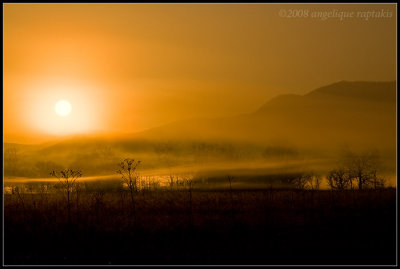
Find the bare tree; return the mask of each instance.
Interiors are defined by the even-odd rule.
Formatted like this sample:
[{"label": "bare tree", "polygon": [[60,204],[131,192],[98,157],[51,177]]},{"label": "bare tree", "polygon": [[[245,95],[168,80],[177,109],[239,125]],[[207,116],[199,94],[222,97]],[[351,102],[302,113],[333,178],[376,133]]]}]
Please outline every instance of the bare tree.
[{"label": "bare tree", "polygon": [[308,177],[310,189],[315,190],[319,190],[320,188],[321,182],[322,184],[322,179],[321,175],[313,173],[310,173]]},{"label": "bare tree", "polygon": [[315,180],[315,189],[319,190],[322,182],[322,178],[321,175],[316,175]]},{"label": "bare tree", "polygon": [[319,175],[313,172],[304,172],[295,177],[292,181],[296,189],[305,190],[307,189],[312,190],[317,190],[319,189],[322,182],[322,177]]},{"label": "bare tree", "polygon": [[374,172],[372,179],[372,183],[374,188],[377,189],[385,188],[387,184],[387,179],[381,176],[379,176],[375,173]]},{"label": "bare tree", "polygon": [[135,162],[135,160],[133,159],[127,158],[122,162],[118,165],[122,168],[116,171],[116,172],[121,175],[122,178],[125,183],[128,187],[130,191],[131,201],[132,210],[135,226],[136,224],[136,209],[135,198],[135,194],[137,191],[137,181],[139,176],[137,172],[136,171],[137,167],[141,162],[140,160]]},{"label": "bare tree", "polygon": [[379,166],[379,154],[375,151],[371,151],[364,153],[356,154],[351,152],[347,154],[346,166],[348,170],[350,181],[354,180],[358,186],[358,189],[361,190],[365,188],[374,183],[374,179],[378,179],[377,175]]},{"label": "bare tree", "polygon": [[293,183],[295,188],[300,190],[304,190],[310,187],[310,182],[311,178],[310,174],[302,173],[293,179],[292,183]]},{"label": "bare tree", "polygon": [[173,188],[175,182],[176,185],[176,181],[174,181],[174,177],[170,172],[169,179],[169,184],[171,191]]},{"label": "bare tree", "polygon": [[50,174],[51,175],[59,180],[59,182],[61,185],[63,190],[66,192],[67,196],[67,205],[68,219],[68,223],[70,223],[71,217],[71,195],[74,190],[75,190],[76,184],[76,180],[82,176],[82,175],[81,171],[77,170],[67,169],[65,169],[58,172],[57,172],[53,170]]},{"label": "bare tree", "polygon": [[350,188],[351,182],[350,184],[351,179],[348,174],[346,170],[342,168],[338,168],[330,171],[327,176],[327,182],[331,189],[336,190],[342,190]]}]

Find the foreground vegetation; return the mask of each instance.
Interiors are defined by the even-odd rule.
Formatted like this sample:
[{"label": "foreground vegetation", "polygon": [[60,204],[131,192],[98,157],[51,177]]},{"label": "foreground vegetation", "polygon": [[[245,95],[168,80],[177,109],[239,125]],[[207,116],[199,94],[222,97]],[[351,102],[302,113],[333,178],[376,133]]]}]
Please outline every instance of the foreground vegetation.
[{"label": "foreground vegetation", "polygon": [[85,182],[76,185],[73,192],[69,193],[59,184],[36,184],[13,186],[10,192],[4,195],[5,255],[5,264],[243,264],[396,264],[396,192],[394,188],[329,190],[301,189],[243,189],[232,188],[231,184],[225,189],[216,190],[197,188],[189,180],[174,188],[147,185],[149,188],[131,189],[119,181]]}]

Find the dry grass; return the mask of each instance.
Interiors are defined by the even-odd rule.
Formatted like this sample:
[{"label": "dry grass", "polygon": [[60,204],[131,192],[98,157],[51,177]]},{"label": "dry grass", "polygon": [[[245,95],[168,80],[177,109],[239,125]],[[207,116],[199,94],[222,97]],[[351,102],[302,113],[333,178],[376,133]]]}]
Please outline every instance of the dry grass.
[{"label": "dry grass", "polygon": [[71,219],[68,223],[67,204],[62,192],[53,185],[45,186],[38,184],[22,192],[20,187],[19,191],[4,196],[5,222],[5,264],[395,264],[395,189],[352,191],[307,191],[279,189],[216,191],[184,188],[173,190],[160,188],[136,192],[135,197],[137,222],[135,227],[131,212],[130,193],[115,182],[80,185],[71,198]]}]

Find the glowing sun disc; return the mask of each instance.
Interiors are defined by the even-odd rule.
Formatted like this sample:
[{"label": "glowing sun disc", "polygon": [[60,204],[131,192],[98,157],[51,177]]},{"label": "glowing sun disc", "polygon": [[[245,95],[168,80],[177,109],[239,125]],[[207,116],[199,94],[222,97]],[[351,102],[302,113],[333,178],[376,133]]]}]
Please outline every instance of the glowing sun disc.
[{"label": "glowing sun disc", "polygon": [[61,100],[57,102],[55,108],[57,114],[61,116],[66,116],[70,114],[71,110],[71,106],[69,102],[65,100]]}]

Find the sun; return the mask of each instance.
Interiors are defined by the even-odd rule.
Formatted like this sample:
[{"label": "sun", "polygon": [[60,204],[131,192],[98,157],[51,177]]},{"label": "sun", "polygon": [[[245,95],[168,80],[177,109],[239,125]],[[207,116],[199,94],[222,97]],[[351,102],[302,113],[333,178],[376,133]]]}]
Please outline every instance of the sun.
[{"label": "sun", "polygon": [[61,100],[56,103],[55,108],[56,113],[61,116],[66,116],[70,114],[71,110],[71,105],[68,101],[64,100]]},{"label": "sun", "polygon": [[105,91],[100,84],[96,86],[79,81],[58,80],[58,76],[55,80],[50,79],[43,81],[35,81],[35,83],[26,85],[26,89],[31,89],[34,94],[26,105],[27,107],[26,123],[34,130],[40,133],[57,136],[77,134],[89,134],[103,128],[102,120],[107,113],[101,109],[102,105],[106,100],[107,95],[99,94]]}]

